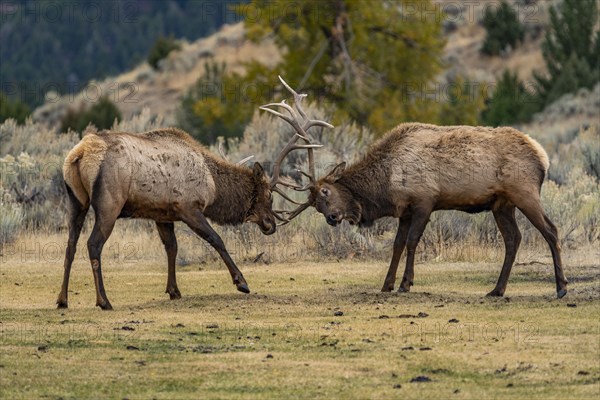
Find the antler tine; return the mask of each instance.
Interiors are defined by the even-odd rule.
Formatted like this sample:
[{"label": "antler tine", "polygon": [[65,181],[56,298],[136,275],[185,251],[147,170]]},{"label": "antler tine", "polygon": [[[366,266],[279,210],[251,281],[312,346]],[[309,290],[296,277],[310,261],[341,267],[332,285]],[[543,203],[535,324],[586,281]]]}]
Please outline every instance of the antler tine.
[{"label": "antler tine", "polygon": [[297,116],[294,110],[291,106],[286,103],[285,99],[280,102],[276,103],[270,103],[259,107],[260,109],[274,113],[278,113],[277,111],[267,108],[272,106],[277,107],[282,107],[286,109],[294,119],[297,119]]},{"label": "antler tine", "polygon": [[308,178],[312,184],[315,184],[316,182],[315,177],[299,169],[296,170],[296,171]]},{"label": "antler tine", "polygon": [[276,186],[274,186],[272,190],[280,195],[286,200],[294,204],[299,205],[303,204],[304,203],[300,203],[292,199],[284,192],[279,188]]},{"label": "antler tine", "polygon": [[302,100],[308,95],[306,94],[301,94],[297,93],[294,89],[289,86],[281,76],[278,76],[281,82],[287,90],[293,94],[295,102],[295,107],[299,113],[306,122],[304,126],[303,125],[303,130],[306,131],[313,126],[319,126],[331,128],[334,128],[334,126],[325,121],[317,120],[313,120],[309,118],[307,114],[304,110],[301,105]]},{"label": "antler tine", "polygon": [[[219,139],[218,150],[221,156],[225,161],[229,161],[229,159],[226,155],[223,146],[223,141]],[[235,163],[237,165],[242,165],[246,163],[248,161],[254,158],[254,155],[250,155],[240,160]]]},{"label": "antler tine", "polygon": [[[278,76],[281,82],[287,90],[293,94],[295,103],[294,104],[298,112],[304,120],[308,122],[310,120],[301,105],[302,100],[306,97],[307,97],[307,94],[301,94],[297,93],[294,89],[289,86],[281,76]],[[305,126],[304,130],[308,129]]]},{"label": "antler tine", "polygon": [[304,127],[303,127],[305,131],[314,126],[318,126],[330,128],[334,128],[334,126],[333,125],[321,120],[308,120]]},{"label": "antler tine", "polygon": [[218,150],[221,156],[224,160],[228,161],[228,159],[226,155],[225,154],[223,147],[223,141],[219,139]]},{"label": "antler tine", "polygon": [[279,213],[274,211],[273,213],[274,213],[275,218],[279,220],[284,222],[280,224],[277,224],[277,226],[281,226],[286,224],[290,222],[291,221],[286,218],[282,217]]},{"label": "antler tine", "polygon": [[242,165],[246,163],[248,161],[254,158],[254,155],[251,155],[247,157],[237,162],[236,161],[236,165]]},{"label": "antler tine", "polygon": [[[307,202],[300,205],[300,206],[293,210],[288,211],[288,210],[281,211],[275,214],[282,223],[278,224],[278,226],[282,226],[288,224],[293,219],[301,213],[312,204],[308,203],[310,202]],[[288,214],[290,215],[286,218],[278,214],[284,214],[282,213]]]}]

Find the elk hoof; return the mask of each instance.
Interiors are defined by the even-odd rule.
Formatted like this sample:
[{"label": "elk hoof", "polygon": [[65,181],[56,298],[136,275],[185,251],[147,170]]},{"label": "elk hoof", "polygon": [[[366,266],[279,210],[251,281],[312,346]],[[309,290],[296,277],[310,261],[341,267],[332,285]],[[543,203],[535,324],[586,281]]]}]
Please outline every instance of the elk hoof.
[{"label": "elk hoof", "polygon": [[401,293],[408,293],[410,291],[410,287],[404,288],[406,287],[401,286],[398,288],[398,292]]},{"label": "elk hoof", "polygon": [[98,302],[97,305],[99,307],[103,310],[113,310],[113,308],[109,301],[107,300],[106,300],[102,302]]},{"label": "elk hoof", "polygon": [[502,293],[496,289],[495,289],[490,292],[486,294],[486,297],[503,297],[503,293]]},{"label": "elk hoof", "polygon": [[557,298],[560,299],[566,295],[567,293],[567,289],[565,288],[566,289],[562,289],[557,292]]},{"label": "elk hoof", "polygon": [[67,309],[68,307],[68,303],[65,301],[60,300],[58,301],[57,302],[57,309]]},{"label": "elk hoof", "polygon": [[170,289],[172,290],[167,290],[167,292],[169,295],[171,300],[180,299],[182,298],[180,291],[177,289]]},{"label": "elk hoof", "polygon": [[250,289],[248,287],[246,283],[237,283],[236,286],[238,291],[245,293],[250,293]]},{"label": "elk hoof", "polygon": [[383,288],[382,286],[381,292],[392,292],[394,289],[394,285],[392,284],[385,284],[384,282]]}]

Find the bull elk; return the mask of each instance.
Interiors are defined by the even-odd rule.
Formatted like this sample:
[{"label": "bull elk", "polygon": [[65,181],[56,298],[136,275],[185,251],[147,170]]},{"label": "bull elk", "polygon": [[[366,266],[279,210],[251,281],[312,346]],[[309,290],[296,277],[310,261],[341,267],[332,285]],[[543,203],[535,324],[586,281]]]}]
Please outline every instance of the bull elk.
[{"label": "bull elk", "polygon": [[[445,127],[416,123],[398,125],[373,145],[362,160],[349,167],[343,162],[335,167],[325,177],[315,180],[314,161],[309,163],[309,173],[304,173],[311,181],[305,186],[292,189],[310,191],[309,200],[287,215],[290,220],[311,205],[324,215],[329,225],[336,226],[344,220],[360,226],[369,226],[377,219],[388,216],[398,218],[399,224],[393,247],[393,255],[382,289],[383,293],[394,290],[398,265],[405,246],[407,250],[406,265],[399,292],[408,292],[413,284],[415,251],[432,212],[438,210],[461,210],[472,214],[491,210],[505,243],[505,257],[497,285],[487,296],[503,296],[522,236],[515,220],[515,208],[519,209],[540,232],[549,245],[553,259],[557,294],[560,299],[567,293],[567,280],[563,273],[557,229],[543,211],[540,198],[540,190],[549,166],[548,156],[539,143],[516,129],[507,127],[497,128],[458,126]],[[307,136],[299,127],[296,113],[289,109],[290,117],[277,114],[296,128],[301,137]],[[300,105],[303,96],[288,88],[294,95],[298,112],[305,117]],[[312,147],[309,151],[309,160],[313,160]]]},{"label": "bull elk", "polygon": [[57,302],[59,309],[68,307],[67,296],[70,272],[79,236],[89,207],[94,207],[95,223],[87,244],[96,290],[96,304],[103,309],[112,309],[104,288],[101,270],[101,254],[103,246],[109,237],[118,218],[144,218],[154,220],[168,258],[168,274],[166,290],[172,300],[181,297],[176,281],[175,266],[177,244],[173,221],[182,221],[216,250],[226,265],[238,290],[245,293],[249,292],[247,282],[228,253],[222,240],[208,222],[207,218],[219,224],[237,225],[246,222],[255,222],[264,234],[273,234],[276,229],[275,215],[272,210],[272,198],[271,185],[259,163],[255,163],[252,169],[217,158],[182,130],[169,128],[139,134],[107,131],[87,135],[67,155],[63,169],[69,205],[69,235],[64,264],[64,278]]}]

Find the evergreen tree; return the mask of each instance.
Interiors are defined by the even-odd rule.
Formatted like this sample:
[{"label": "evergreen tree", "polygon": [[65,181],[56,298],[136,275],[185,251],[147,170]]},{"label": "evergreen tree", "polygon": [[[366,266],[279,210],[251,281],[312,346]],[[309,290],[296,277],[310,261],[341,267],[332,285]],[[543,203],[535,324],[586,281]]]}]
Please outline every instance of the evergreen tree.
[{"label": "evergreen tree", "polygon": [[486,29],[487,34],[481,50],[483,54],[494,55],[498,55],[509,46],[515,48],[518,42],[522,42],[524,37],[524,28],[518,19],[516,11],[505,1],[502,1],[500,7],[496,10],[490,7],[487,8],[483,20],[483,24]]},{"label": "evergreen tree", "polygon": [[179,43],[175,40],[173,36],[166,37],[160,36],[155,42],[148,55],[147,60],[148,62],[155,70],[158,69],[158,63],[169,55],[170,52],[174,50],[180,50],[181,47]]},{"label": "evergreen tree", "polygon": [[540,105],[533,93],[527,90],[524,85],[515,74],[506,69],[497,84],[494,92],[488,100],[486,106],[487,106],[481,117],[482,123],[489,126],[498,126],[511,125],[518,122],[527,122],[535,112],[539,111]]},{"label": "evergreen tree", "polygon": [[544,104],[549,104],[564,94],[574,92],[583,87],[591,88],[596,83],[600,81],[600,32],[597,28],[598,10],[597,0],[564,0],[558,10],[551,6],[550,11],[550,26],[542,45],[543,56],[548,70],[548,75],[535,74],[538,95]]}]

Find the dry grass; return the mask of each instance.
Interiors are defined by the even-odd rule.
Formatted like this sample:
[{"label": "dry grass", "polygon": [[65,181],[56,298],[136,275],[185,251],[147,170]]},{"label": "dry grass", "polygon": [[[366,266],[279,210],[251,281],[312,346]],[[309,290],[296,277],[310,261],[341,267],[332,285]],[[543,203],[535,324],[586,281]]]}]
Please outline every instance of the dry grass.
[{"label": "dry grass", "polygon": [[[73,268],[69,310],[56,310],[53,303],[62,279],[61,257],[43,258],[29,237],[25,249],[4,255],[0,269],[0,368],[1,398],[368,398],[400,397],[405,398],[508,399],[597,398],[600,388],[599,348],[600,280],[597,248],[565,254],[566,273],[571,281],[570,292],[563,300],[555,300],[552,268],[547,261],[514,267],[505,300],[481,297],[494,286],[500,261],[472,263],[421,263],[416,266],[416,284],[411,294],[385,294],[378,292],[387,268],[385,262],[297,262],[265,264],[240,263],[253,292],[249,296],[236,292],[223,265],[216,261],[179,267],[178,276],[183,299],[171,302],[164,293],[166,267],[157,253],[129,263],[114,254],[114,242],[108,242],[104,273],[108,296],[116,310],[108,313],[95,308],[93,281],[87,262],[79,257]],[[427,376],[432,382],[409,382],[417,376]]]}]

